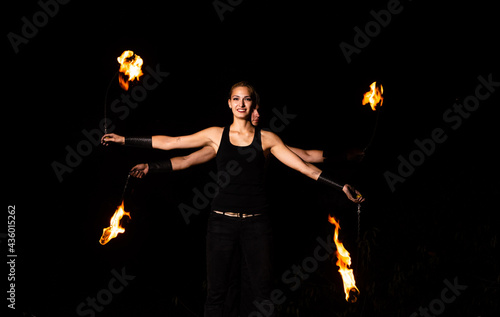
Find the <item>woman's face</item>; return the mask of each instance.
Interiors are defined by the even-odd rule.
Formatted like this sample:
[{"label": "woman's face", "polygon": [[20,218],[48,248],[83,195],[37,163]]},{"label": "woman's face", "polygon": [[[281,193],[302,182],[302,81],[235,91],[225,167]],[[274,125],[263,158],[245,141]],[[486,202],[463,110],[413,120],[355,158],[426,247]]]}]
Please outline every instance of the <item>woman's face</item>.
[{"label": "woman's face", "polygon": [[233,115],[237,118],[247,119],[249,120],[254,109],[254,102],[251,97],[250,90],[246,87],[235,87],[232,92],[229,101],[228,99],[228,104],[232,111]]},{"label": "woman's face", "polygon": [[256,106],[252,112],[251,119],[252,125],[257,126],[259,125],[260,119],[260,114],[258,110],[259,109],[259,105],[256,105]]}]

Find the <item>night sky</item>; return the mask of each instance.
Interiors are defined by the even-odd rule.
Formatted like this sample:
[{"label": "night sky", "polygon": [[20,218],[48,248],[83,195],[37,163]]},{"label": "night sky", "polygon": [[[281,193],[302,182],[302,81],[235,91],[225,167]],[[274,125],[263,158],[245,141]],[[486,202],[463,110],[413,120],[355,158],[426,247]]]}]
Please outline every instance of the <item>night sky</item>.
[{"label": "night sky", "polygon": [[[500,267],[497,199],[500,195],[498,157],[496,153],[500,80],[497,7],[492,1],[454,2],[447,4],[406,0],[333,2],[225,0],[185,1],[109,1],[98,3],[79,1],[34,0],[3,4],[3,34],[4,150],[5,200],[0,229],[0,246],[4,263],[15,257],[15,281],[8,281],[10,265],[4,264],[2,308],[17,316],[202,316],[206,292],[205,239],[209,205],[186,221],[178,206],[194,204],[195,192],[213,181],[214,161],[182,171],[130,179],[123,198],[132,219],[123,222],[127,231],[103,246],[98,240],[121,199],[128,172],[135,164],[189,154],[190,150],[163,151],[99,145],[105,106],[112,131],[125,136],[186,135],[211,126],[224,126],[232,123],[226,100],[230,86],[241,80],[251,81],[261,96],[262,126],[272,129],[289,145],[306,149],[330,149],[342,154],[353,148],[363,149],[369,142],[378,116],[376,135],[361,162],[329,162],[317,165],[335,178],[356,186],[367,199],[361,209],[361,238],[357,240],[356,206],[340,193],[315,182],[271,158],[267,174],[275,239],[274,288],[282,290],[286,299],[276,308],[278,316],[496,316],[500,311]],[[340,238],[351,253],[360,296],[355,304],[346,303],[335,255],[319,262],[294,290],[283,278],[284,273],[313,255],[319,241],[334,233],[326,215],[335,215],[341,226]],[[126,92],[118,86],[116,58],[125,50],[132,50],[143,58],[145,75]],[[384,104],[376,112],[360,102],[373,80],[384,86]],[[9,247],[7,220],[11,210],[15,210],[15,244]],[[15,310],[9,309],[8,292],[15,282]],[[96,297],[96,309],[87,303]]]}]

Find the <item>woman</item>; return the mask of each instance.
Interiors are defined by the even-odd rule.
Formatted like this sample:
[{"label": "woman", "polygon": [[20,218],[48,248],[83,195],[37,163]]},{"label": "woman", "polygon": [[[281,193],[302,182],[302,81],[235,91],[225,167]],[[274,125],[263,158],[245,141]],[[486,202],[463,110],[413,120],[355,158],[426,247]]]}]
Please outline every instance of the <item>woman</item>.
[{"label": "woman", "polygon": [[[272,237],[268,213],[268,204],[264,187],[264,172],[265,158],[271,153],[281,162],[311,178],[334,187],[343,191],[349,199],[356,203],[361,203],[365,199],[348,184],[339,185],[323,174],[320,169],[303,161],[287,147],[276,134],[261,129],[252,125],[251,116],[256,105],[257,96],[253,87],[244,81],[232,86],[229,94],[228,105],[233,115],[232,125],[225,127],[212,127],[187,136],[173,137],[161,135],[143,138],[127,138],[114,134],[105,134],[102,139],[103,143],[115,142],[119,144],[168,150],[188,148],[211,147],[216,154],[219,189],[212,202],[212,207],[207,230],[207,272],[208,292],[205,307],[205,316],[223,316],[224,304],[229,282],[229,273],[233,270],[231,266],[241,261],[233,261],[234,256],[239,255],[246,264],[253,301],[264,305],[273,305],[269,299],[271,288],[271,269],[270,250]],[[242,312],[242,316],[246,316],[251,312]]]}]

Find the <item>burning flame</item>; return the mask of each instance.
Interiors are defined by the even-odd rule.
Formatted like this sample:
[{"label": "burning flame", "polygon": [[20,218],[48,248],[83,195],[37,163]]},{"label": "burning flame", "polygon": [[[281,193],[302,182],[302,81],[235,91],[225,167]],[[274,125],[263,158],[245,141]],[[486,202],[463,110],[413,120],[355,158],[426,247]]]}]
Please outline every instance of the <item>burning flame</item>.
[{"label": "burning flame", "polygon": [[122,53],[117,59],[120,65],[119,73],[121,73],[119,77],[119,83],[121,88],[128,91],[129,85],[129,81],[139,80],[139,77],[143,75],[142,69],[143,61],[141,57],[133,53],[133,51],[127,50]]},{"label": "burning flame", "polygon": [[375,111],[378,103],[380,102],[380,106],[382,106],[383,100],[384,98],[382,97],[383,91],[383,87],[384,86],[380,85],[380,91],[379,89],[376,85],[376,81],[370,85],[370,91],[365,93],[362,101],[362,105],[369,103],[373,111]]},{"label": "burning flame", "polygon": [[120,221],[124,215],[130,217],[130,212],[126,212],[124,209],[124,200],[121,204],[117,209],[113,215],[110,221],[110,227],[104,228],[103,233],[100,239],[100,244],[104,245],[114,238],[120,233],[126,232],[124,228],[120,226]]},{"label": "burning flame", "polygon": [[344,291],[346,295],[346,301],[351,302],[356,302],[360,290],[356,287],[353,272],[353,270],[349,268],[351,264],[351,260],[350,255],[343,245],[338,239],[339,232],[340,226],[337,220],[333,217],[329,216],[328,218],[329,222],[335,225],[334,241],[337,248],[336,255],[338,260],[337,260],[336,264],[339,268],[338,272],[339,271],[342,277],[344,287]]}]

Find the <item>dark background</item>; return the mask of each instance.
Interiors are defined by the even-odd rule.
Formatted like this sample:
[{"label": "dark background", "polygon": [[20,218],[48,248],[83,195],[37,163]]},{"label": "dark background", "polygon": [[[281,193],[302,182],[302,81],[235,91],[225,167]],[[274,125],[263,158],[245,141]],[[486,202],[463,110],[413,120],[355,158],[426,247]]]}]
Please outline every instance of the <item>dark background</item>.
[{"label": "dark background", "polygon": [[[181,202],[192,206],[193,188],[203,189],[215,167],[213,162],[175,173],[129,180],[124,204],[133,217],[126,225],[126,232],[102,247],[97,241],[120,201],[128,170],[137,163],[182,155],[191,151],[151,151],[115,146],[96,146],[60,183],[52,166],[55,161],[65,165],[68,146],[74,149],[86,137],[81,131],[97,129],[103,117],[105,92],[118,67],[116,59],[125,49],[135,51],[149,66],[171,74],[122,120],[108,108],[108,115],[119,135],[185,135],[210,126],[230,124],[231,118],[226,103],[228,89],[237,81],[250,80],[261,96],[263,126],[269,126],[274,109],[297,115],[278,135],[289,145],[305,148],[332,148],[342,151],[354,147],[363,148],[370,138],[377,114],[360,102],[373,80],[383,84],[385,92],[376,136],[363,162],[318,165],[359,188],[367,199],[362,208],[361,239],[357,241],[356,207],[337,192],[319,185],[273,159],[268,173],[275,237],[275,287],[284,290],[288,300],[277,309],[280,316],[408,316],[440,298],[446,280],[468,286],[453,302],[445,305],[443,316],[493,316],[499,312],[498,185],[498,161],[496,153],[499,97],[498,89],[454,131],[443,120],[443,113],[474,92],[480,75],[500,82],[497,9],[493,2],[482,1],[441,3],[418,1],[401,1],[402,9],[348,64],[339,46],[342,41],[353,45],[354,27],[364,28],[373,18],[369,11],[387,9],[388,1],[342,2],[244,1],[219,18],[212,1],[109,1],[103,2],[75,1],[59,6],[59,10],[16,55],[6,35],[11,32],[21,35],[22,17],[32,18],[40,8],[35,0],[4,4],[3,91],[4,144],[5,205],[16,205],[16,312],[20,316],[77,316],[76,307],[108,286],[113,269],[136,277],[95,316],[201,316],[206,292],[204,248],[208,207],[186,225],[178,207]],[[353,268],[361,294],[358,303],[346,304],[335,258],[322,262],[296,292],[281,280],[281,274],[313,253],[317,237],[325,238],[334,231],[326,215],[335,215],[342,225],[341,238],[353,257]],[[386,171],[397,173],[400,155],[406,158],[417,148],[413,141],[427,139],[435,128],[443,128],[448,138],[392,192],[383,176]],[[114,79],[108,92],[107,107],[124,93]],[[2,282],[7,290],[8,266],[4,266]],[[2,253],[6,259],[7,238],[1,238]]]}]

